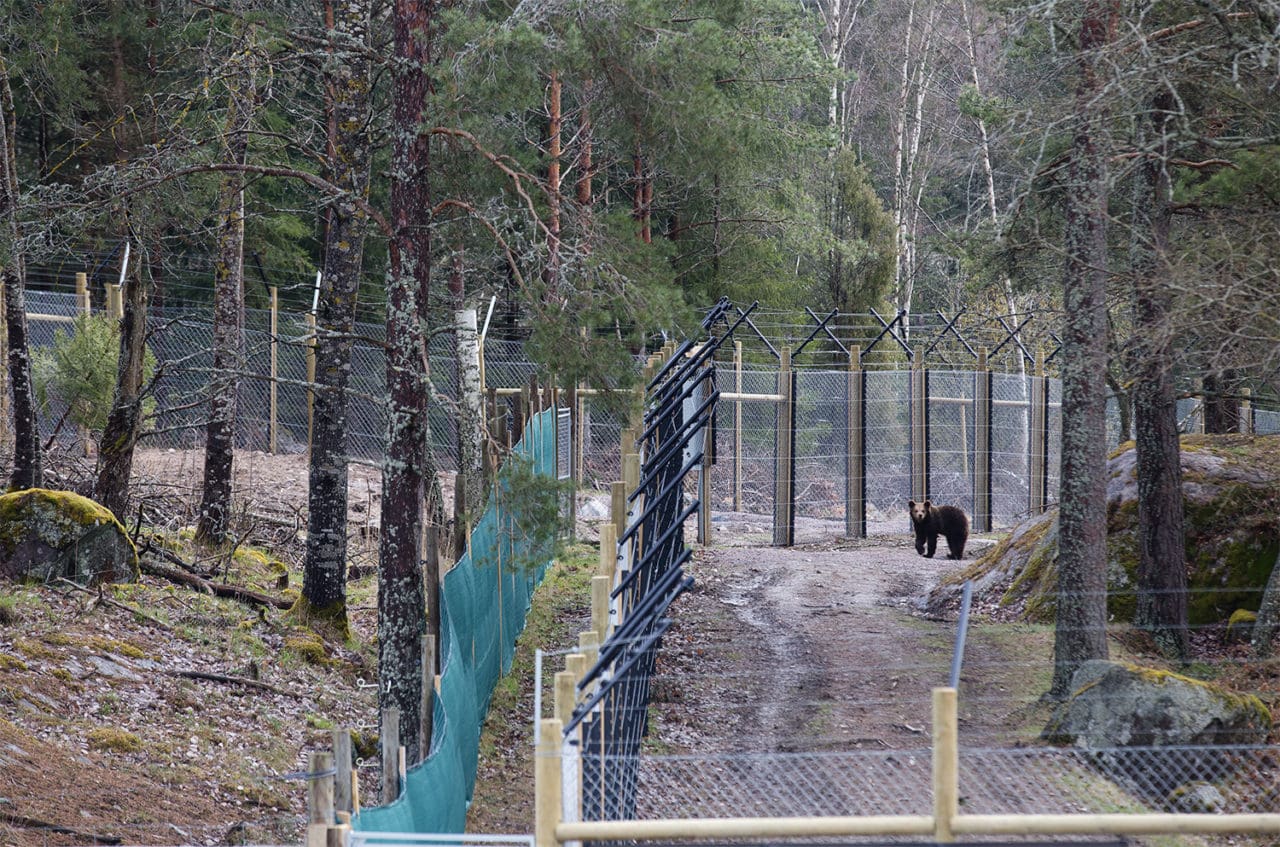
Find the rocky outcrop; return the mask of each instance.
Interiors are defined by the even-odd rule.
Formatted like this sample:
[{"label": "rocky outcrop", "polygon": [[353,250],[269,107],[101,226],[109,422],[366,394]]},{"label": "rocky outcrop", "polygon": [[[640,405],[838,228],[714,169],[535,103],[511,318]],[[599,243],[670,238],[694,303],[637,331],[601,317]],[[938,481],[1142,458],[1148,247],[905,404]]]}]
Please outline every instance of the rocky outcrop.
[{"label": "rocky outcrop", "polygon": [[[1181,461],[1186,521],[1189,621],[1194,625],[1224,622],[1238,609],[1257,610],[1280,545],[1280,436],[1199,435],[1182,437]],[[1052,510],[1026,521],[970,567],[945,578],[923,603],[925,613],[941,614],[956,602],[963,580],[975,580],[975,600],[1002,607],[1034,620],[1053,620],[1057,576],[1057,513]],[[1136,605],[1135,590],[1138,558],[1136,454],[1131,444],[1116,451],[1108,462],[1108,613],[1118,620],[1130,620]]]},{"label": "rocky outcrop", "polygon": [[1108,772],[1152,796],[1163,797],[1190,783],[1214,781],[1229,773],[1234,765],[1231,753],[1207,748],[1234,745],[1255,745],[1264,742],[1271,727],[1271,714],[1257,697],[1236,694],[1217,686],[1169,672],[1113,662],[1093,661],[1084,663],[1072,678],[1073,695],[1058,708],[1042,734],[1051,743],[1072,745],[1092,752],[1094,760]]},{"label": "rocky outcrop", "polygon": [[94,501],[71,492],[42,489],[28,489],[0,496],[0,577],[14,580],[29,579],[44,582],[65,578],[82,585],[135,581],[139,574],[137,553],[123,527],[109,510]]}]

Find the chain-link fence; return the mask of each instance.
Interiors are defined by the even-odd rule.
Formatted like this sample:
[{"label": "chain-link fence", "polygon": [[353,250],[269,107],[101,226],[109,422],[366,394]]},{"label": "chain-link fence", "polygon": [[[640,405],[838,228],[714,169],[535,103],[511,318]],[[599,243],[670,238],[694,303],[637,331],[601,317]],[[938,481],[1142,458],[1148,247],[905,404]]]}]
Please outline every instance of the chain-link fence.
[{"label": "chain-link fence", "polygon": [[[1094,750],[1072,748],[960,749],[958,780],[961,814],[1236,813],[1274,812],[1280,805],[1280,748],[1273,746],[1218,746],[1214,747],[1134,747]],[[932,811],[932,757],[929,749],[818,753],[766,753],[663,756],[647,755],[641,760],[636,819],[899,815],[929,815]]]}]

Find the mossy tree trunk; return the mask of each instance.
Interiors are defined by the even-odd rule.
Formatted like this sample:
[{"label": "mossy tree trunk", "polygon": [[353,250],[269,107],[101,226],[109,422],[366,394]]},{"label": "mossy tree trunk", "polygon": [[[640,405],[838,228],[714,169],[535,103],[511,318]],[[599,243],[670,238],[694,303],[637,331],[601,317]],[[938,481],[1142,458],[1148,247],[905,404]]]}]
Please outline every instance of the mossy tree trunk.
[{"label": "mossy tree trunk", "polygon": [[126,276],[120,332],[120,343],[117,378],[112,404],[102,436],[93,498],[113,512],[122,524],[126,524],[129,493],[129,482],[134,451],[141,429],[148,284],[142,269],[143,261],[134,263],[134,270]]},{"label": "mossy tree trunk", "polygon": [[379,556],[378,628],[379,649],[379,709],[400,708],[401,738],[409,761],[418,761],[421,690],[421,636],[425,631],[425,612],[421,566],[423,510],[427,479],[433,475],[426,422],[430,396],[419,298],[429,290],[431,249],[430,232],[429,138],[421,133],[429,90],[430,47],[436,10],[434,0],[395,0],[392,16],[395,59],[392,87],[391,227],[391,265],[387,282],[386,377],[388,396],[388,439],[383,475],[382,520]]},{"label": "mossy tree trunk", "polygon": [[355,201],[368,194],[370,151],[368,132],[370,79],[367,51],[371,7],[369,0],[344,0],[333,5],[334,56],[325,79],[331,100],[329,160],[330,180],[345,191],[330,206],[317,319],[317,363],[312,442],[309,467],[308,524],[302,596],[311,609],[346,627],[345,584],[347,549],[348,478],[347,430],[353,337],[367,216]]},{"label": "mossy tree trunk", "polygon": [[1104,86],[1102,53],[1110,39],[1117,13],[1117,0],[1086,0],[1080,30],[1074,130],[1066,188],[1066,262],[1063,299],[1065,318],[1062,349],[1062,432],[1060,487],[1059,575],[1056,608],[1054,671],[1050,694],[1060,699],[1069,695],[1072,675],[1084,661],[1108,658],[1106,635],[1106,444],[1105,415],[1107,242],[1107,172],[1101,138],[1104,121],[1098,101]]},{"label": "mossy tree trunk", "polygon": [[[228,540],[232,514],[232,491],[238,386],[243,365],[243,260],[245,231],[243,174],[231,171],[223,177],[219,195],[220,221],[218,235],[218,250],[214,270],[213,361],[205,451],[202,496],[196,530],[196,540],[205,544],[222,544]],[[254,71],[250,57],[252,45],[248,45],[238,52],[240,60],[228,69],[228,109],[223,140],[225,161],[243,166],[247,158],[249,132],[255,97]]]},{"label": "mossy tree trunk", "polygon": [[19,184],[16,161],[16,116],[5,58],[0,54],[0,284],[3,288],[4,321],[7,340],[6,360],[13,403],[14,460],[9,486],[13,491],[42,485],[42,451],[39,437],[38,412],[32,381],[25,308],[25,273],[23,252],[18,225]]},{"label": "mossy tree trunk", "polygon": [[1153,143],[1140,145],[1148,153],[1135,178],[1133,259],[1134,269],[1134,338],[1138,340],[1134,412],[1138,494],[1138,560],[1135,624],[1148,630],[1162,650],[1173,657],[1184,660],[1187,652],[1187,579],[1176,396],[1173,381],[1169,316],[1171,309],[1169,289],[1164,283],[1170,222],[1171,183],[1168,171],[1168,122],[1176,107],[1172,95],[1162,91],[1151,100],[1148,125]]}]

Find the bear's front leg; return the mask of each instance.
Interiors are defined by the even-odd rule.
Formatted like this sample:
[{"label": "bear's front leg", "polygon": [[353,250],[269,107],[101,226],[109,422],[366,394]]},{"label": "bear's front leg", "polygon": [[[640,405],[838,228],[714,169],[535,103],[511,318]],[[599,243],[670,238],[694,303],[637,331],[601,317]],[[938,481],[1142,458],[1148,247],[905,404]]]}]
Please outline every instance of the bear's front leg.
[{"label": "bear's front leg", "polygon": [[929,558],[933,558],[936,552],[938,537],[935,535],[929,538],[928,541],[927,553],[925,553],[925,557]]}]

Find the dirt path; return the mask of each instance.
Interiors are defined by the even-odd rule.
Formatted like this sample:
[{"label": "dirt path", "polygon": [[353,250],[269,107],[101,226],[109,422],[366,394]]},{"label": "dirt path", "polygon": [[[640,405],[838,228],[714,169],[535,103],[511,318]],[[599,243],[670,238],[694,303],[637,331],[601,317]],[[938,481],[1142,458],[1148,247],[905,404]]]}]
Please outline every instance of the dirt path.
[{"label": "dirt path", "polygon": [[[793,548],[716,546],[702,551],[688,569],[697,583],[673,608],[675,624],[661,656],[654,698],[656,721],[651,733],[655,750],[674,753],[831,751],[913,749],[928,747],[931,689],[946,682],[953,649],[955,623],[923,620],[908,613],[909,601],[956,563],[919,557],[906,534],[854,543],[839,541]],[[1009,710],[996,708],[967,716],[964,729],[968,743],[979,744],[1002,733]],[[1000,667],[1002,646],[975,639],[967,650],[966,667]],[[733,535],[733,525],[723,525],[718,539]]]}]

